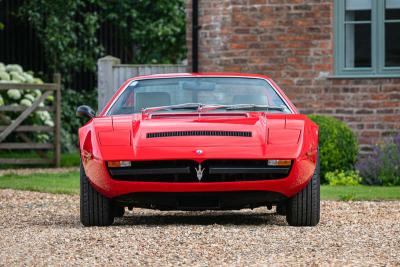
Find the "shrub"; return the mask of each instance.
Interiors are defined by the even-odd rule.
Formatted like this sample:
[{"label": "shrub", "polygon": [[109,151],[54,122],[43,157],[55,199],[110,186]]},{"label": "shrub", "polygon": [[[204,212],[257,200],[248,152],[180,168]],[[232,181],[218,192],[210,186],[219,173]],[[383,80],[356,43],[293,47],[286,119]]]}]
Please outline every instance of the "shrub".
[{"label": "shrub", "polygon": [[310,115],[309,118],[319,125],[319,146],[321,173],[321,182],[326,182],[325,175],[328,172],[332,172],[338,170],[348,171],[354,169],[354,165],[356,161],[358,150],[358,143],[355,135],[349,127],[344,123],[332,117],[319,115]]},{"label": "shrub", "polygon": [[360,158],[357,163],[356,167],[360,174],[363,180],[361,181],[365,184],[374,185],[378,184],[389,185],[400,185],[400,133],[395,136],[388,139],[384,142],[375,146],[372,154],[364,158]]},{"label": "shrub", "polygon": [[329,185],[335,185],[333,186],[340,185],[359,185],[362,179],[357,171],[350,170],[350,171],[337,170],[333,172],[327,172],[325,175],[326,180],[327,180]]},{"label": "shrub", "polygon": [[[127,51],[125,60],[129,63],[145,64],[154,63],[177,63],[186,58],[185,19],[185,0],[142,0],[138,1],[126,0],[111,1],[107,0],[32,0],[23,2],[17,13],[18,17],[35,29],[38,38],[45,50],[45,58],[49,72],[60,72],[64,84],[70,84],[73,73],[87,72],[94,73],[96,69],[96,62],[99,57],[106,55],[104,44],[98,37],[101,30],[100,25],[110,25],[115,33],[109,35],[113,42],[117,42],[123,51]],[[60,12],[60,5],[69,12]]]},{"label": "shrub", "polygon": [[[22,106],[29,107],[37,98],[41,96],[42,92],[37,89],[32,90],[28,89],[23,90],[19,89],[10,89],[6,91],[0,91],[0,106],[6,105],[13,106]],[[12,64],[6,65],[0,62],[0,83],[26,83],[41,84],[43,83],[41,79],[33,76],[33,73],[29,71],[25,72],[21,66],[16,64]],[[48,111],[35,111],[34,113],[30,114],[28,118],[24,120],[22,124],[29,125],[41,125],[54,126],[54,122],[52,117]],[[13,112],[0,112],[0,124],[10,124],[11,121],[17,118],[20,114]],[[50,138],[49,134],[45,133],[40,134],[28,134],[35,142],[47,142]],[[49,96],[38,106],[43,107],[47,105],[51,105],[54,99],[52,96]],[[15,138],[15,136],[11,136],[11,138]]]},{"label": "shrub", "polygon": [[[78,129],[85,123],[84,119],[77,118],[75,114],[78,105],[87,104],[97,108],[97,90],[85,91],[81,93],[70,89],[62,89],[61,117],[62,126],[61,135],[61,144],[63,152],[75,152],[78,144],[78,137],[77,133]],[[43,83],[41,79],[33,77],[32,72],[24,72],[21,66],[15,64],[5,65],[0,62],[0,83],[4,82],[11,83],[34,83],[39,84]],[[8,89],[10,90],[0,92],[0,106],[5,105],[15,105],[30,106],[41,94],[41,90],[30,90]],[[47,111],[36,111],[22,123],[26,124],[54,126],[54,122],[51,114]],[[8,124],[20,114],[13,112],[0,112],[0,124]],[[51,137],[45,133],[32,135],[31,136],[35,142],[48,142]],[[51,94],[40,106],[50,105],[55,100]]]},{"label": "shrub", "polygon": [[97,91],[95,90],[86,91],[82,92],[78,92],[71,89],[64,89],[62,92],[61,114],[62,126],[61,136],[62,140],[62,152],[75,152],[78,145],[78,128],[85,124],[85,119],[79,118],[76,115],[76,108],[80,105],[86,104],[94,108],[98,107],[97,106]]}]

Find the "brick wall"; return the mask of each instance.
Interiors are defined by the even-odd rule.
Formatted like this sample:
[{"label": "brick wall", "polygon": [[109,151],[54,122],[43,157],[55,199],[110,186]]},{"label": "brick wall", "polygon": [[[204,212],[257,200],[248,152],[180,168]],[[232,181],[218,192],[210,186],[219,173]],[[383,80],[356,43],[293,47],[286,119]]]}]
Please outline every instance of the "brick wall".
[{"label": "brick wall", "polygon": [[[330,114],[346,122],[357,134],[360,144],[361,152],[368,152],[371,145],[376,143],[380,138],[400,131],[400,79],[364,78],[351,79],[333,78],[333,1],[309,0],[199,0],[199,23],[201,27],[199,34],[199,71],[229,71],[268,74],[285,91],[302,113]],[[191,38],[191,0],[187,2],[187,39],[190,64]]]}]

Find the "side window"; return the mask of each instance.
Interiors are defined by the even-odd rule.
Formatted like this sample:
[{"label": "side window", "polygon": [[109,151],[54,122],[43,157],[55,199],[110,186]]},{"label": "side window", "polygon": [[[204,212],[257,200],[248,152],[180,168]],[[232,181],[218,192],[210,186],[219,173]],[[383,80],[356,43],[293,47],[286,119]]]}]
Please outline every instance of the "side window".
[{"label": "side window", "polygon": [[400,0],[335,0],[335,74],[339,76],[400,76]]},{"label": "side window", "polygon": [[372,56],[371,45],[371,17],[372,19],[371,10],[371,0],[346,0],[345,13],[345,55],[344,53],[345,61],[345,68],[354,68],[371,67],[371,60]]},{"label": "side window", "polygon": [[385,20],[384,25],[385,41],[384,39],[385,45],[385,67],[400,67],[400,0],[385,0]]}]

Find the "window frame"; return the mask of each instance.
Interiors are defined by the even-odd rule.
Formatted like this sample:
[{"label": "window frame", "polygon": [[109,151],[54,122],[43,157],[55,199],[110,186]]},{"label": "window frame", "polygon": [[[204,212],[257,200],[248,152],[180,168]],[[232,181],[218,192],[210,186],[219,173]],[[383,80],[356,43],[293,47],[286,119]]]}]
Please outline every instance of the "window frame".
[{"label": "window frame", "polygon": [[400,77],[400,67],[385,67],[385,7],[386,1],[378,0],[372,0],[371,15],[371,67],[365,67],[353,68],[345,67],[345,10],[346,0],[334,0],[334,64],[335,76],[366,77]]}]

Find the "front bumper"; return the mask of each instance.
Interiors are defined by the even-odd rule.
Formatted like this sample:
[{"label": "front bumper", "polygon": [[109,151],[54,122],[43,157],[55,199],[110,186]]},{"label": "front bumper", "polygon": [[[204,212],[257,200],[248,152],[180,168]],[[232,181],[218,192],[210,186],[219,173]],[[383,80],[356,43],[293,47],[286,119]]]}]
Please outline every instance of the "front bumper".
[{"label": "front bumper", "polygon": [[129,206],[162,210],[229,210],[247,208],[255,208],[257,207],[280,203],[287,199],[284,195],[275,192],[255,191],[225,191],[223,192],[146,192],[132,193],[125,195],[119,196],[113,199],[116,203],[125,206]]},{"label": "front bumper", "polygon": [[213,182],[156,182],[124,181],[112,179],[106,166],[104,161],[99,159],[91,159],[83,162],[86,173],[91,183],[100,193],[109,198],[114,198],[133,193],[146,192],[168,192],[172,193],[187,192],[224,192],[247,191],[261,191],[278,193],[286,197],[291,197],[304,188],[313,175],[315,168],[315,155],[311,157],[304,157],[294,160],[289,175],[285,178],[266,180],[247,181]]}]

